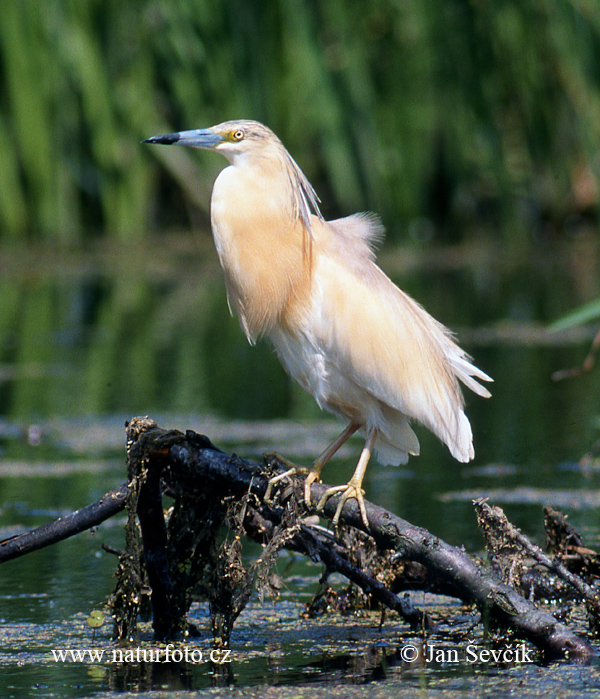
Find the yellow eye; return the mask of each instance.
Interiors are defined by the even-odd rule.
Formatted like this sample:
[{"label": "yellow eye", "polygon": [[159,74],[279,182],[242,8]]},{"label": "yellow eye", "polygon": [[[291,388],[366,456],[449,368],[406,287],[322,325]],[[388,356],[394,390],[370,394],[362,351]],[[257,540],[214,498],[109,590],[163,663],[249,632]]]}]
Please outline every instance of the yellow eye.
[{"label": "yellow eye", "polygon": [[239,129],[232,133],[232,139],[235,141],[240,141],[244,138],[245,134],[243,130]]}]

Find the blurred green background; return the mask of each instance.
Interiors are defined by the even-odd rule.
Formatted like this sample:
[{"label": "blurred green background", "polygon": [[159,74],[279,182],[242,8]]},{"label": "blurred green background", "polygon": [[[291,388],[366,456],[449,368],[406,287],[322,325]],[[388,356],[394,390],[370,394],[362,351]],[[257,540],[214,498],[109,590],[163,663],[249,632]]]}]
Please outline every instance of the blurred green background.
[{"label": "blurred green background", "polygon": [[[208,434],[219,446],[253,459],[269,448],[307,465],[340,427],[325,421],[312,399],[286,377],[267,342],[250,347],[226,305],[225,290],[210,233],[209,206],[212,182],[226,162],[219,154],[139,143],[153,135],[247,117],[264,122],[276,132],[319,193],[326,219],[368,210],[379,212],[388,234],[377,259],[391,278],[454,331],[480,367],[494,378],[491,400],[466,396],[477,456],[474,464],[458,465],[438,439],[416,426],[423,452],[403,469],[369,467],[364,481],[367,497],[454,543],[481,550],[471,502],[481,495],[504,507],[512,522],[543,543],[541,505],[562,508],[592,547],[600,538],[598,458],[600,371],[557,383],[552,372],[582,364],[597,327],[591,324],[549,332],[548,325],[586,303],[588,320],[600,315],[600,237],[598,231],[600,160],[600,1],[589,0],[2,0],[0,15],[0,539],[90,503],[124,479],[124,418],[148,413],[164,427],[193,428]],[[7,629],[29,653],[33,636],[47,649],[52,645],[37,626],[25,637],[21,621],[57,620],[65,630],[64,615],[102,605],[113,584],[114,561],[99,553],[100,539],[122,536],[107,523],[95,540],[86,535],[16,561],[0,580]],[[7,685],[30,697],[33,677],[41,678],[35,692],[66,691],[62,673],[27,656],[17,662],[12,640],[6,652]],[[361,446],[356,439],[327,467],[324,480],[335,485],[349,479]],[[78,666],[72,696],[106,681]],[[314,655],[314,636],[309,634],[306,657]]]},{"label": "blurred green background", "polygon": [[6,0],[0,25],[0,222],[3,241],[41,239],[74,246],[99,234],[119,239],[139,239],[160,225],[189,224],[189,207],[206,216],[209,186],[220,162],[174,149],[149,149],[138,142],[153,133],[206,126],[231,118],[254,118],[269,124],[300,162],[332,216],[364,209],[380,211],[396,239],[420,216],[432,223],[434,237],[464,238],[479,218],[492,226],[511,220],[501,231],[507,245],[527,244],[529,237],[519,220],[563,222],[569,215],[595,212],[600,161],[600,13],[596,0],[503,0],[499,2],[412,0],[269,0],[258,3],[230,0],[127,0]]},{"label": "blurred green background", "polygon": [[[278,134],[316,188],[328,219],[366,209],[379,212],[389,233],[380,258],[384,269],[438,318],[456,330],[485,370],[499,378],[491,356],[493,342],[534,343],[540,327],[599,295],[597,222],[600,128],[600,11],[593,0],[413,1],[270,0],[258,3],[232,0],[45,0],[8,0],[3,3],[0,36],[0,415],[18,418],[160,410],[211,412],[245,418],[316,416],[318,410],[283,375],[267,344],[248,348],[235,320],[229,318],[208,225],[211,184],[226,161],[214,154],[140,144],[147,136],[244,117],[264,121]],[[589,336],[573,339],[578,350],[543,373],[581,359]],[[466,331],[483,325],[489,330],[483,337]],[[525,329],[507,330],[507,323],[524,324]]]}]

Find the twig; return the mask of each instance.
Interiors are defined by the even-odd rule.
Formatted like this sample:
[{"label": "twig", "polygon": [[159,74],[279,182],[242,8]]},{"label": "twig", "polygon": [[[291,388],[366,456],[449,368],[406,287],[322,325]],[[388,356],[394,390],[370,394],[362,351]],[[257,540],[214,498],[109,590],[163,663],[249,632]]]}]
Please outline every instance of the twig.
[{"label": "twig", "polygon": [[35,529],[10,538],[0,542],[0,563],[6,562],[63,540],[100,524],[107,519],[124,509],[129,489],[128,483],[124,483],[119,488],[104,495],[100,500],[81,509]]},{"label": "twig", "polygon": [[553,381],[559,381],[568,378],[576,378],[590,371],[594,365],[597,352],[600,348],[600,331],[599,329],[592,342],[590,350],[582,365],[581,366],[557,371],[553,373],[551,377]]}]

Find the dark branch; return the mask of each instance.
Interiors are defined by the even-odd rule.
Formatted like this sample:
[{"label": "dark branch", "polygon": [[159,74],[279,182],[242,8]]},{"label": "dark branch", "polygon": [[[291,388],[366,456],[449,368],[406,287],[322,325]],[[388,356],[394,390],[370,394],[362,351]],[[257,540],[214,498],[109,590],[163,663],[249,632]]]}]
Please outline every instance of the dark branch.
[{"label": "dark branch", "polygon": [[106,494],[98,501],[79,510],[33,530],[10,538],[0,542],[0,563],[2,563],[53,544],[98,525],[124,509],[128,493],[128,484],[124,483],[117,489]]},{"label": "dark branch", "polygon": [[[162,430],[149,419],[134,419],[128,427],[129,475],[137,491],[125,484],[96,503],[34,531],[0,543],[0,563],[68,537],[98,524],[124,508],[128,495],[140,518],[147,567],[155,570],[149,575],[154,603],[155,630],[166,636],[174,619],[167,620],[172,581],[167,563],[169,541],[165,535],[160,484],[177,497],[185,493],[188,502],[201,497],[209,497],[194,516],[199,516],[214,503],[234,500],[245,503],[244,510],[256,514],[259,529],[266,531],[268,522],[273,526],[269,541],[278,536],[282,545],[293,547],[321,560],[330,569],[339,571],[387,606],[396,609],[412,624],[426,627],[428,622],[422,614],[351,562],[351,558],[339,543],[326,540],[313,528],[299,522],[290,526],[290,506],[297,509],[302,500],[303,481],[294,478],[281,484],[274,504],[263,503],[269,477],[262,466],[216,450],[208,439],[194,433]],[[491,570],[473,561],[464,550],[451,546],[442,540],[375,505],[365,502],[370,527],[368,532],[380,550],[395,551],[399,558],[420,564],[435,578],[445,581],[448,589],[465,602],[476,604],[484,617],[494,624],[513,629],[519,637],[529,640],[549,656],[588,659],[595,655],[593,648],[551,615],[520,595],[515,589],[495,578]],[[341,521],[344,525],[365,531],[356,501],[350,499],[343,508]],[[311,487],[312,501],[317,503],[328,486],[315,482]],[[322,514],[331,519],[336,511],[336,498],[330,498]],[[185,614],[185,603],[178,603],[177,615]],[[160,622],[160,613],[166,617]]]},{"label": "dark branch", "polygon": [[330,570],[340,573],[363,590],[365,594],[369,595],[386,607],[399,613],[406,622],[415,630],[422,629],[430,631],[435,629],[435,625],[428,616],[413,606],[410,601],[407,593],[403,598],[390,591],[383,583],[368,575],[341,555],[330,542],[325,543],[310,527],[302,525],[300,535],[307,548],[307,553],[312,557],[316,557]]},{"label": "dark branch", "polygon": [[[383,509],[365,501],[366,510],[370,526],[370,534],[381,549],[392,549],[405,559],[420,563],[436,576],[447,579],[458,597],[468,603],[475,603],[485,617],[502,626],[512,628],[519,637],[529,640],[551,657],[590,658],[596,654],[593,648],[550,614],[534,605],[509,586],[494,578],[491,572],[471,559],[464,550],[455,547]],[[164,475],[177,481],[188,480],[190,486],[200,483],[220,493],[239,497],[251,491],[261,502],[266,490],[268,479],[261,467],[256,464],[206,448],[194,448],[180,442],[169,449],[169,464]],[[355,528],[365,530],[356,501],[352,500],[346,503],[340,521]],[[311,502],[317,502],[329,486],[315,482],[311,487]],[[332,519],[336,508],[336,499],[332,498],[326,502],[323,514]],[[280,514],[277,510],[263,506],[260,513],[267,518],[277,520]],[[296,489],[301,494],[301,482]]]}]

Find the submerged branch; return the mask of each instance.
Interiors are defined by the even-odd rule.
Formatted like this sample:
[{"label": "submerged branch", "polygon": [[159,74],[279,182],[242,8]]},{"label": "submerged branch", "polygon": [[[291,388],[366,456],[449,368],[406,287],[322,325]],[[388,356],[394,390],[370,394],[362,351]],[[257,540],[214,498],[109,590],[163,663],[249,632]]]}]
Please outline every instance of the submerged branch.
[{"label": "submerged branch", "polygon": [[56,543],[100,524],[107,519],[124,509],[129,490],[128,484],[124,483],[119,488],[104,495],[100,500],[81,509],[35,529],[10,538],[0,542],[0,563],[6,562],[26,554]]},{"label": "submerged branch", "polygon": [[[413,628],[433,629],[430,619],[393,591],[386,576],[384,583],[355,556],[350,538],[338,538],[300,517],[308,513],[303,502],[303,480],[295,477],[280,482],[273,503],[263,501],[269,478],[278,472],[218,450],[207,438],[190,431],[163,430],[148,418],[134,418],[127,426],[128,482],[98,502],[27,534],[0,543],[0,563],[95,526],[127,505],[130,513],[127,531],[127,547],[120,557],[117,588],[111,601],[118,639],[134,638],[138,610],[145,588],[144,569],[152,592],[153,624],[157,639],[193,632],[185,620],[194,590],[209,598],[215,639],[226,645],[234,621],[247,602],[254,587],[264,588],[278,550],[287,547],[324,563],[327,572],[338,571],[379,603],[398,611]],[[369,531],[365,529],[356,500],[349,500],[342,510],[340,524],[360,539],[361,556],[367,552],[372,562],[377,559],[390,570],[396,558],[408,566],[421,567],[445,592],[477,606],[484,620],[494,626],[511,629],[518,637],[529,640],[550,657],[590,658],[596,654],[590,644],[508,584],[521,562],[520,556],[507,556],[511,575],[500,581],[495,569],[476,562],[463,550],[365,500]],[[574,583],[573,576],[519,533],[515,540],[523,550],[576,586],[594,612],[599,608],[594,589],[584,583]],[[245,534],[267,545],[262,554],[247,570],[242,563],[240,540]],[[176,500],[166,524],[162,502],[164,492]],[[140,524],[145,566],[141,569],[135,522],[136,514]],[[311,487],[312,502],[318,502],[328,486],[314,482]],[[336,512],[337,498],[329,498],[321,515],[331,519]],[[223,525],[235,536],[219,544],[217,536]]]},{"label": "submerged branch", "polygon": [[[529,640],[551,657],[589,658],[596,654],[592,647],[549,613],[537,607],[511,587],[494,578],[491,571],[475,563],[464,550],[450,545],[421,528],[413,525],[385,510],[365,501],[371,535],[380,549],[394,550],[403,558],[420,563],[436,576],[446,579],[459,598],[468,603],[475,603],[486,618],[500,625],[512,628],[519,637]],[[169,471],[174,479],[214,489],[217,494],[240,496],[251,492],[262,502],[267,487],[268,477],[259,465],[207,448],[198,448],[182,442],[172,446],[169,451]],[[345,504],[340,519],[345,525],[364,530],[360,511],[354,499]],[[314,482],[311,487],[311,502],[318,502],[328,486]],[[279,516],[278,509],[263,505],[259,511],[264,517],[276,521]],[[326,502],[323,514],[330,519],[334,516],[337,503],[334,497]],[[302,492],[301,480],[295,487],[295,496]]]},{"label": "submerged branch", "polygon": [[[574,588],[586,602],[590,611],[596,618],[600,618],[600,601],[598,592],[576,575],[567,570],[564,564],[556,557],[552,559],[508,521],[504,513],[500,508],[490,506],[483,498],[474,502],[478,519],[485,522],[488,545],[498,556],[498,540],[502,540],[502,545],[505,549],[509,540],[513,543],[513,558],[515,554],[514,548],[519,547],[524,553],[549,570]],[[493,529],[493,534],[489,529]]]},{"label": "submerged branch", "polygon": [[388,589],[382,582],[367,574],[349,561],[328,542],[326,543],[309,527],[302,525],[301,530],[301,535],[307,546],[309,555],[318,559],[330,570],[342,574],[350,581],[362,589],[365,594],[372,595],[374,599],[386,607],[399,613],[413,630],[423,629],[427,631],[435,630],[435,625],[427,615],[413,606],[406,593],[402,598]]}]

